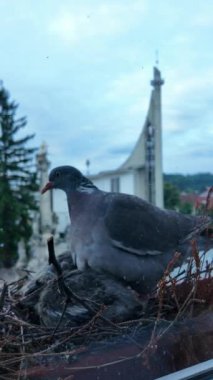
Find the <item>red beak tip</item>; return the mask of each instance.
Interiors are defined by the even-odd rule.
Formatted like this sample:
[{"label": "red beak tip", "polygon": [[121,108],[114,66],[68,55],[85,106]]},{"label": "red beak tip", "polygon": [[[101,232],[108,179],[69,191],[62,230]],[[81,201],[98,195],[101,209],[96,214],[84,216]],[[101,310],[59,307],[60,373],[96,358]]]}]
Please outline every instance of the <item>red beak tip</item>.
[{"label": "red beak tip", "polygon": [[43,194],[47,191],[53,188],[53,183],[51,182],[47,182],[45,186],[41,189],[41,194]]}]

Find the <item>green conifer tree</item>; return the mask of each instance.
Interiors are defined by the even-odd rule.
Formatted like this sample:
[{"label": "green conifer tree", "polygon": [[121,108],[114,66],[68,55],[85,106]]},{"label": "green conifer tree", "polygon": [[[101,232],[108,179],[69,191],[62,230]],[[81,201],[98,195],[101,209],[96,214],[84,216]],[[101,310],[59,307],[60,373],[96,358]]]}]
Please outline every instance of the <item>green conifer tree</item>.
[{"label": "green conifer tree", "polygon": [[25,127],[27,122],[25,117],[17,118],[16,114],[18,106],[15,102],[11,101],[8,93],[1,85],[0,90],[0,265],[8,267],[12,266],[15,262],[18,256],[18,245],[19,241],[23,240],[27,249],[30,238],[32,234],[32,213],[37,207],[35,199],[35,192],[38,188],[36,182],[36,173],[34,165],[34,158],[36,149],[29,147],[28,143],[35,135],[31,135],[23,136],[21,129]]}]

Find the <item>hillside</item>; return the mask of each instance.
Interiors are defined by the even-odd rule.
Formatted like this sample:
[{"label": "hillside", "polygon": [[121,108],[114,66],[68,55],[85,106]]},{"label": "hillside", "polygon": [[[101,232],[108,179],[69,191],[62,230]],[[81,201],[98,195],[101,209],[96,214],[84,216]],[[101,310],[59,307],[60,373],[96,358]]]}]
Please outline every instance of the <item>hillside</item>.
[{"label": "hillside", "polygon": [[203,191],[208,187],[213,185],[213,174],[209,173],[199,173],[197,174],[192,175],[172,174],[164,174],[164,182],[170,183],[177,187],[180,191],[193,192],[201,193]]}]

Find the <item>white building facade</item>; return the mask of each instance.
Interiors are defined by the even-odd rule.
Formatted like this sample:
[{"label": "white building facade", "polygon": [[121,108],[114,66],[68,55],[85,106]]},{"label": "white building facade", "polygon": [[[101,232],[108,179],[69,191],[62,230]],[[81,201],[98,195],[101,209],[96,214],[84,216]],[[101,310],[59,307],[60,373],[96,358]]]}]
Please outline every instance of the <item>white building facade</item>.
[{"label": "white building facade", "polygon": [[163,209],[164,204],[163,199],[163,180],[162,157],[162,125],[161,102],[161,87],[164,83],[161,77],[161,74],[158,68],[154,67],[154,76],[151,85],[153,86],[147,116],[141,133],[132,152],[125,162],[118,169],[111,171],[107,171],[101,172],[95,175],[90,175],[89,177],[98,188],[105,191],[112,191],[125,193],[138,196]]}]

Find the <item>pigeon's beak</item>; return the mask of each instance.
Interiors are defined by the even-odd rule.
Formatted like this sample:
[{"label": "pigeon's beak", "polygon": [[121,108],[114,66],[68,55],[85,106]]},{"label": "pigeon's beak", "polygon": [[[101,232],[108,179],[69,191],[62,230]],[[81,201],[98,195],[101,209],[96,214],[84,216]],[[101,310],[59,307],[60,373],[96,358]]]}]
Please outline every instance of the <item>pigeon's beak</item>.
[{"label": "pigeon's beak", "polygon": [[54,183],[49,181],[50,182],[47,182],[45,186],[42,188],[41,193],[42,194],[43,194],[47,191],[51,189],[53,189],[54,185]]}]

